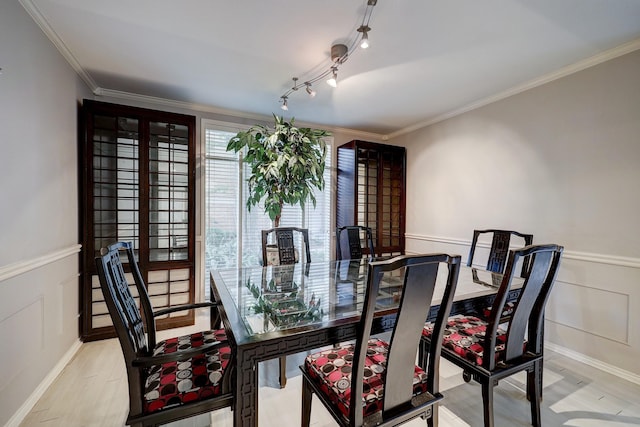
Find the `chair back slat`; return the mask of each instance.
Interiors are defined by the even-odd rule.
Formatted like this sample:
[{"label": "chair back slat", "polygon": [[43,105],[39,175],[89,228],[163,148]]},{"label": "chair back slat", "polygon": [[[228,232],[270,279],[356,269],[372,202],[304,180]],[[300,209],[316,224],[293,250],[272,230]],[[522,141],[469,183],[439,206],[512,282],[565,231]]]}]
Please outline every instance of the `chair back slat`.
[{"label": "chair back slat", "polygon": [[438,264],[420,264],[407,269],[405,277],[405,282],[402,295],[401,308],[396,318],[396,322],[390,342],[390,346],[387,358],[387,367],[385,383],[385,390],[384,409],[388,410],[409,401],[412,396],[412,379],[414,374],[415,356],[415,346],[410,344],[419,342],[424,323],[429,311],[435,287],[435,283],[438,270]]},{"label": "chair back slat", "polygon": [[[427,255],[401,256],[387,260],[368,263],[368,278],[362,315],[358,324],[351,384],[353,388],[351,396],[351,408],[361,408],[361,401],[365,361],[367,354],[367,345],[371,332],[378,293],[385,274],[403,268],[402,293],[394,327],[392,331],[388,349],[386,371],[382,380],[385,384],[383,402],[383,414],[411,405],[416,354],[424,323],[429,311],[434,293],[439,265],[444,264],[448,266],[446,287],[435,327],[441,337],[444,324],[450,310],[459,270],[461,257],[443,254]],[[435,393],[437,389],[438,363],[441,344],[435,344],[430,350],[432,364],[427,373],[429,380],[430,390]],[[362,425],[362,410],[350,411],[352,425]]]},{"label": "chair back slat", "polygon": [[143,314],[143,319],[147,334],[148,346],[150,350],[156,347],[156,326],[155,317],[153,313],[153,309],[146,285],[142,275],[134,253],[132,243],[126,243],[121,247],[119,242],[115,245],[120,250],[125,250],[128,260],[128,264],[138,293],[140,306]]},{"label": "chair back slat", "polygon": [[[493,304],[487,328],[484,349],[483,366],[491,370],[495,368],[495,340],[497,328],[500,327],[500,316],[507,298],[515,272],[516,265],[521,258],[528,257],[532,260],[528,275],[525,280],[515,304],[513,312],[506,326],[505,359],[507,363],[522,356],[526,352],[536,355],[540,355],[542,350],[541,341],[543,327],[542,322],[544,308],[557,274],[563,247],[556,245],[533,245],[510,251],[508,262],[502,282]],[[527,346],[523,346],[526,338]]]},{"label": "chair back slat", "polygon": [[510,241],[511,237],[511,233],[494,232],[492,240],[491,248],[487,263],[487,270],[500,273],[504,271],[506,260],[508,254]]},{"label": "chair back slat", "polygon": [[129,287],[120,258],[120,249],[130,249],[130,244],[120,242],[108,247],[106,253],[96,259],[96,264],[104,297],[113,321],[116,332],[121,344],[126,362],[131,361],[137,356],[146,354],[149,350],[145,328],[139,309]]},{"label": "chair back slat", "polygon": [[360,234],[358,229],[351,228],[347,230],[348,244],[350,259],[357,259],[362,258],[363,253],[362,252],[362,248],[360,242]]}]

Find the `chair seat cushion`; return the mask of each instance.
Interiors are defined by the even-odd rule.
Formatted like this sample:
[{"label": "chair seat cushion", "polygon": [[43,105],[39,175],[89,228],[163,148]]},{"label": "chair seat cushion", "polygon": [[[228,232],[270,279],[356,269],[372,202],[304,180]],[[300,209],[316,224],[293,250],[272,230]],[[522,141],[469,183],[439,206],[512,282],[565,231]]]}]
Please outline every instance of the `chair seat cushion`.
[{"label": "chair seat cushion", "polygon": [[[311,378],[318,385],[320,390],[339,410],[342,415],[348,420],[351,389],[351,373],[353,362],[354,344],[349,344],[326,350],[307,356],[304,364],[305,370]],[[382,380],[386,367],[386,358],[388,350],[388,342],[372,338],[368,343],[368,349],[365,361],[363,392],[362,396],[363,416],[367,417],[382,409],[382,402],[384,387]],[[427,375],[420,367],[416,366],[413,381],[413,390],[415,396],[427,392]]]},{"label": "chair seat cushion", "polygon": [[[479,318],[472,316],[462,316],[458,315],[449,318],[443,334],[443,347],[453,350],[455,353],[477,365],[481,366],[483,361],[483,342],[485,335],[487,323]],[[495,352],[496,362],[504,360],[506,336],[506,332],[499,328],[497,332]],[[433,332],[433,324],[428,322],[425,325],[422,333],[424,337],[430,338]]]},{"label": "chair seat cushion", "polygon": [[[166,408],[180,405],[188,402],[201,400],[221,394],[221,381],[231,355],[231,348],[227,345],[218,348],[210,352],[196,356],[186,360],[167,363],[150,367],[146,378],[144,396],[145,401],[144,408],[144,413],[152,413]],[[226,342],[225,330],[216,330],[214,331],[206,331],[169,339],[158,343],[153,352],[154,356],[171,353],[197,347],[216,342]]]},{"label": "chair seat cushion", "polygon": [[[515,306],[514,302],[509,302],[504,305],[501,317],[510,317],[513,313]],[[492,308],[490,305],[489,307],[484,307],[482,315],[484,316],[484,320],[489,318],[491,314]]]}]

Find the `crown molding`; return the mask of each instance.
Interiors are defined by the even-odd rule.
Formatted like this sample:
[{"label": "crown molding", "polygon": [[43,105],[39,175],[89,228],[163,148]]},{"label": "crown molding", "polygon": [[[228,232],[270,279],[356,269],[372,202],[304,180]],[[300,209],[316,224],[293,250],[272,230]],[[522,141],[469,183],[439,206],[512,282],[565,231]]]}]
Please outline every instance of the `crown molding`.
[{"label": "crown molding", "polygon": [[[85,71],[61,38],[53,29],[32,0],[19,0],[22,6],[54,45],[74,70],[78,74],[95,96],[111,97],[126,100],[176,108],[186,109],[260,121],[271,122],[271,116],[250,113],[220,108],[215,106],[179,101],[102,88],[92,78],[89,73]],[[335,132],[351,135],[355,135],[361,138],[385,140],[385,135],[346,128],[318,125],[299,121],[300,125],[316,127]]]},{"label": "crown molding", "polygon": [[[100,88],[93,93],[97,96],[109,97],[131,101],[140,102],[169,107],[230,116],[270,123],[272,119],[271,115],[256,114],[235,110],[226,109],[210,105],[188,102],[174,100],[114,90]],[[386,135],[362,131],[346,128],[331,126],[327,126],[296,120],[297,125],[302,126],[314,127],[330,131],[353,135],[363,138],[384,140]]]},{"label": "crown molding", "polygon": [[70,65],[86,84],[93,93],[100,89],[93,79],[82,67],[73,55],[64,42],[52,28],[32,0],[19,0],[22,6],[54,45]]},{"label": "crown molding", "polygon": [[479,100],[462,107],[443,114],[436,117],[404,128],[398,131],[385,135],[390,139],[406,134],[437,123],[493,103],[570,75],[602,63],[640,49],[640,38],[638,38],[598,54],[586,59],[564,67],[550,73],[516,86],[499,93]]}]

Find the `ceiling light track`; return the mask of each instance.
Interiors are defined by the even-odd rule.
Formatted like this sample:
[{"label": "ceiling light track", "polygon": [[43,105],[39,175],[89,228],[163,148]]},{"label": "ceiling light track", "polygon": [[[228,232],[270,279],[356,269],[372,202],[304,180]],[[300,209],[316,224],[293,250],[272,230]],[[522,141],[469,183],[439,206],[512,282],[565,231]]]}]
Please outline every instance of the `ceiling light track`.
[{"label": "ceiling light track", "polygon": [[316,82],[327,79],[327,83],[333,87],[337,87],[338,71],[339,66],[346,62],[350,55],[359,47],[365,49],[369,47],[369,40],[368,36],[371,29],[369,25],[373,9],[373,7],[377,4],[377,0],[367,0],[365,11],[361,25],[357,28],[355,36],[349,46],[342,44],[335,44],[331,46],[331,63],[330,67],[316,76],[302,82],[298,83],[299,77],[293,77],[293,86],[280,96],[281,109],[287,111],[289,108],[289,96],[299,89],[304,88],[310,97],[315,97],[316,93],[312,86]]}]

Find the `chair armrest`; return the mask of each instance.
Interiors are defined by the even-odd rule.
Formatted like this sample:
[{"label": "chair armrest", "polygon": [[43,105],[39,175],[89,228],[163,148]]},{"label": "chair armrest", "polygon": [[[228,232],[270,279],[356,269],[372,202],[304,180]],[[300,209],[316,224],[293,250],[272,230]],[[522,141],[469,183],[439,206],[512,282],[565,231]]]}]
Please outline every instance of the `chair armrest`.
[{"label": "chair armrest", "polygon": [[190,304],[178,305],[163,309],[158,310],[153,313],[154,318],[155,317],[175,312],[207,307],[214,307],[219,306],[218,302],[209,301],[209,302],[198,303]]},{"label": "chair armrest", "polygon": [[156,356],[144,356],[136,358],[132,362],[132,366],[137,367],[146,367],[163,364],[169,362],[186,360],[195,356],[215,350],[222,347],[229,346],[229,342],[222,342],[218,341],[213,343],[207,344],[202,346]]}]

